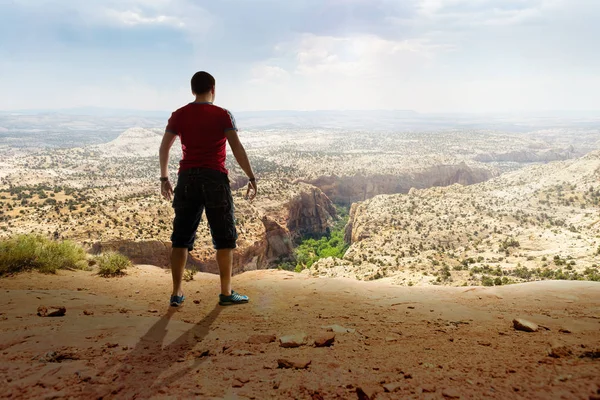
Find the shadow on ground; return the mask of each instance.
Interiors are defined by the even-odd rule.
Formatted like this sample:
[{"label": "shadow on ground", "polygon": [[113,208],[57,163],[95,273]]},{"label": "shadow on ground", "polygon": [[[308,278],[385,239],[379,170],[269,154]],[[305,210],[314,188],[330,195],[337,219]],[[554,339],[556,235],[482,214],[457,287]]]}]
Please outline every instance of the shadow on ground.
[{"label": "shadow on ground", "polygon": [[[91,380],[84,392],[90,398],[146,398],[167,393],[169,387],[194,370],[207,359],[206,354],[192,354],[193,348],[208,335],[211,326],[220,314],[222,307],[217,305],[208,315],[168,345],[163,344],[168,332],[168,324],[178,309],[171,308],[148,330],[131,352],[114,360],[116,364],[108,364],[105,369],[98,374],[98,381]],[[175,363],[182,363],[182,368],[174,368]]]}]

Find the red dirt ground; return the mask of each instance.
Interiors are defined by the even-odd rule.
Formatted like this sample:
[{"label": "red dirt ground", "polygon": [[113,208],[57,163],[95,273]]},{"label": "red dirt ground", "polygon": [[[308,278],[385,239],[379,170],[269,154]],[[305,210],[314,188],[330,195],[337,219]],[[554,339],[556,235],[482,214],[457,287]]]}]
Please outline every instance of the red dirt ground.
[{"label": "red dirt ground", "polygon": [[[186,301],[181,309],[169,309],[170,272],[151,266],[135,266],[125,277],[105,279],[88,272],[63,271],[56,275],[26,273],[0,279],[0,397],[15,399],[97,399],[195,398],[206,399],[485,399],[600,399],[600,283],[552,281],[489,288],[397,287],[380,282],[361,282],[344,279],[311,278],[304,275],[272,270],[247,272],[234,278],[234,289],[250,296],[250,304],[228,307],[217,306],[218,276],[198,273],[193,281],[185,283]],[[349,328],[350,332],[335,334],[335,343],[329,347],[313,347],[313,341],[326,333],[330,324]],[[308,336],[307,344],[296,348],[284,348],[279,345],[280,336],[303,333]],[[67,306],[66,316],[58,317],[36,316],[38,306]],[[539,324],[540,330],[532,333],[514,330],[512,320],[520,317]],[[246,341],[255,334],[275,335],[276,342],[252,344]],[[302,364],[311,361],[306,369],[279,368],[278,359]]]}]

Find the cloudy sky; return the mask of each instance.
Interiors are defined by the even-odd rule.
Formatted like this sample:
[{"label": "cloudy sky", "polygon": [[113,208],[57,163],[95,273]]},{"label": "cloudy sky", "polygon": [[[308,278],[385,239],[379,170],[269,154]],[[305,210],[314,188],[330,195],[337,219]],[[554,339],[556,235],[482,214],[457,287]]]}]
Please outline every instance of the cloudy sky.
[{"label": "cloudy sky", "polygon": [[217,78],[217,103],[233,110],[320,109],[408,109],[424,112],[464,112],[566,110],[600,110],[600,0],[79,0],[0,0],[0,109],[62,108],[88,106],[169,111],[191,100],[189,80],[194,71],[207,70]]}]

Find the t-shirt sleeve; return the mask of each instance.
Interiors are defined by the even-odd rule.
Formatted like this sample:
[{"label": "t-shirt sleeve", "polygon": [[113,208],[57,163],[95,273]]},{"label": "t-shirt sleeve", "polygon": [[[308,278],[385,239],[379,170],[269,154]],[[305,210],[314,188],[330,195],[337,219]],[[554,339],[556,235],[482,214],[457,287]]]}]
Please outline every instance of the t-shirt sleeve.
[{"label": "t-shirt sleeve", "polygon": [[224,131],[226,132],[232,130],[238,131],[237,130],[237,128],[235,119],[231,112],[227,110],[224,110]]},{"label": "t-shirt sleeve", "polygon": [[179,120],[178,116],[176,112],[173,112],[171,116],[168,121],[165,131],[169,133],[171,133],[175,135],[179,135],[180,133],[180,127],[178,121]]}]

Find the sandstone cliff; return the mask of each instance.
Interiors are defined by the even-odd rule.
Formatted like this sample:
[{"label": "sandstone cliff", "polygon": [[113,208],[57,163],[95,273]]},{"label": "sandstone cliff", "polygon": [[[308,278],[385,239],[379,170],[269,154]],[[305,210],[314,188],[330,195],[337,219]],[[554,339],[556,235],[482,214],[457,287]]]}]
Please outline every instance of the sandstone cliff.
[{"label": "sandstone cliff", "polygon": [[300,237],[315,234],[323,234],[330,228],[332,221],[336,216],[336,210],[332,202],[326,194],[316,187],[304,186],[302,190],[297,194],[286,204],[287,214],[287,227],[293,237]]},{"label": "sandstone cliff", "polygon": [[457,183],[464,185],[469,185],[485,181],[493,177],[493,173],[487,169],[470,167],[464,163],[453,165],[438,165],[412,172],[399,175],[381,175],[323,176],[307,182],[319,188],[335,203],[349,205],[358,201],[363,201],[381,194],[390,194],[407,193],[412,188],[420,189],[438,186],[447,186]]},{"label": "sandstone cliff", "polygon": [[112,240],[114,241],[98,242],[94,243],[90,250],[90,254],[99,254],[104,252],[113,251],[118,252],[128,257],[133,263],[140,264],[149,264],[164,267],[169,265],[171,244],[167,242],[156,241]]}]

